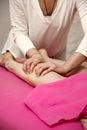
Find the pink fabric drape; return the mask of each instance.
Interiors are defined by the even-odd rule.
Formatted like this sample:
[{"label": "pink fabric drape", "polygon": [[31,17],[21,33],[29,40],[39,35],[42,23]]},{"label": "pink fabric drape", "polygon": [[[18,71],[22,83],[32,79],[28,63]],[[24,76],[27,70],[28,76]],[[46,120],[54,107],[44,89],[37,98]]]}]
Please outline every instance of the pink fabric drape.
[{"label": "pink fabric drape", "polygon": [[54,125],[54,124],[70,120],[75,120],[83,116],[85,116],[86,118],[87,112],[87,77],[87,72],[85,72],[83,73],[77,74],[70,77],[66,79],[52,83],[51,83],[40,85],[36,88],[29,94],[27,98],[25,98],[25,103],[37,116],[47,124],[50,125]]}]

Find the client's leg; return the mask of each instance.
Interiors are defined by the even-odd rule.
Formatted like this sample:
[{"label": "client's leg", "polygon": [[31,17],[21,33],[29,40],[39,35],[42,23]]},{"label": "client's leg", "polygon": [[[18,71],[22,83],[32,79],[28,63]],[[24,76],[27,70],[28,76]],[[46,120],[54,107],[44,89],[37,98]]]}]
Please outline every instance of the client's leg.
[{"label": "client's leg", "polygon": [[54,72],[51,72],[43,76],[37,77],[35,73],[34,72],[30,74],[29,73],[27,74],[24,72],[22,68],[23,64],[18,63],[15,61],[11,59],[7,59],[5,62],[6,68],[11,72],[15,74],[22,79],[27,82],[34,86],[41,84],[43,84],[56,81],[63,79],[64,79],[64,77]]}]

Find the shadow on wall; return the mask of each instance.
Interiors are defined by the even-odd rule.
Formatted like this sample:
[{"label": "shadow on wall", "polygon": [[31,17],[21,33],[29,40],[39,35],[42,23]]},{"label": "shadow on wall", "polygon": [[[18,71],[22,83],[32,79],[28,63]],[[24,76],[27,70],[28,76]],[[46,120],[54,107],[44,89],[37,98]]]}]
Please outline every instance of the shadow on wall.
[{"label": "shadow on wall", "polygon": [[[1,51],[3,46],[7,38],[9,30],[10,30],[10,26],[9,15],[9,0],[0,0],[0,53]],[[67,52],[67,56],[68,58],[71,54],[77,47],[81,40],[83,36],[83,34],[79,19],[78,14],[77,14],[73,22],[69,35],[68,40],[68,42],[67,49],[68,47]],[[1,57],[1,53],[0,55]]]},{"label": "shadow on wall", "polygon": [[[10,26],[9,22],[10,24],[9,19],[9,0],[0,0],[0,53],[1,51],[3,46],[7,38],[9,30],[10,30]],[[0,55],[1,57],[1,53]]]}]

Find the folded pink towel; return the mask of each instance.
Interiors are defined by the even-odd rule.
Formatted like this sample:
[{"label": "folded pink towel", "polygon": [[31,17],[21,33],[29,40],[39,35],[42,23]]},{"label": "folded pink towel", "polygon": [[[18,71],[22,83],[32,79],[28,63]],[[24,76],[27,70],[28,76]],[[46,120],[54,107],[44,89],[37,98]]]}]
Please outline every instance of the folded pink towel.
[{"label": "folded pink towel", "polygon": [[33,90],[24,101],[27,106],[42,120],[47,124],[49,125],[53,125],[57,123],[59,123],[63,121],[71,120],[75,120],[83,116],[83,117],[87,115],[87,106],[86,108],[87,102],[87,72],[85,72],[83,73],[77,74],[63,80],[51,83],[40,85],[34,89]]}]

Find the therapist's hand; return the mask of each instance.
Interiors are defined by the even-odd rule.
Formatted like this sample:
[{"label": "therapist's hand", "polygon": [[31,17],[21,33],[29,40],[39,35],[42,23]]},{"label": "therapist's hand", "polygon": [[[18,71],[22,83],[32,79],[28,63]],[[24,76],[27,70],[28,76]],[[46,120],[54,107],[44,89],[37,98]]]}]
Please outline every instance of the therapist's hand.
[{"label": "therapist's hand", "polygon": [[78,52],[76,52],[66,61],[65,62],[65,63],[59,67],[57,67],[56,72],[64,76],[69,76],[75,73],[82,63],[84,63],[87,59],[87,57]]},{"label": "therapist's hand", "polygon": [[52,71],[55,71],[57,66],[54,64],[50,62],[45,62],[43,63],[39,63],[34,69],[35,72],[37,76],[42,76]]},{"label": "therapist's hand", "polygon": [[36,65],[42,62],[44,62],[44,60],[42,56],[41,57],[40,53],[36,53],[38,54],[35,54],[31,57],[27,59],[26,60],[23,65],[23,69],[25,73],[32,73],[34,68],[35,68]]}]

